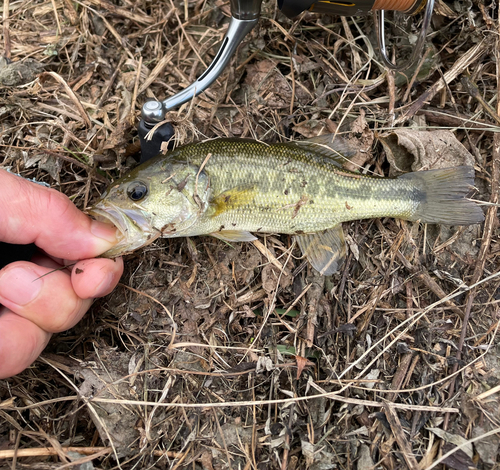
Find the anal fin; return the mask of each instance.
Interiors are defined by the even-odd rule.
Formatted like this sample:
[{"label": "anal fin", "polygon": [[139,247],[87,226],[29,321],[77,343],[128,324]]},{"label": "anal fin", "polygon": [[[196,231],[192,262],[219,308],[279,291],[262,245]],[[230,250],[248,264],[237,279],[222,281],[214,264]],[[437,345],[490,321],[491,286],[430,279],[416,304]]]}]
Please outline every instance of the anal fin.
[{"label": "anal fin", "polygon": [[241,231],[221,230],[222,231],[214,232],[210,233],[209,235],[222,240],[230,242],[246,242],[253,241],[257,239],[254,235],[249,232],[245,231]]},{"label": "anal fin", "polygon": [[314,268],[322,275],[331,275],[338,271],[346,256],[346,247],[341,223],[332,228],[322,232],[307,234],[295,235],[295,238],[303,254]]}]

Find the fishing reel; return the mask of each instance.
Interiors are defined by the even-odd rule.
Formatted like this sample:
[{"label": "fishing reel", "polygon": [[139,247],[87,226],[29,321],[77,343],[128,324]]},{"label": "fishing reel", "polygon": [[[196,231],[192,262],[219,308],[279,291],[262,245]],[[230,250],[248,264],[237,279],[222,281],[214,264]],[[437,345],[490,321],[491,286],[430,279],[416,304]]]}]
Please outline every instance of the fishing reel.
[{"label": "fishing reel", "polygon": [[[401,71],[407,69],[417,60],[422,49],[428,27],[430,23],[435,0],[278,0],[278,6],[285,15],[292,18],[306,10],[316,13],[329,14],[344,16],[362,16],[372,12],[375,16],[378,42],[383,62],[390,69]],[[196,81],[180,92],[162,101],[149,101],[144,104],[142,110],[142,117],[138,129],[141,142],[141,162],[145,161],[159,153],[161,144],[171,139],[175,133],[170,123],[159,124],[164,121],[166,112],[185,103],[204,91],[217,79],[229,62],[233,54],[243,39],[259,21],[262,0],[231,0],[231,17],[228,29],[217,54],[207,69]],[[397,66],[388,57],[385,44],[384,21],[384,11],[398,11],[408,14],[413,14],[423,9],[425,5],[425,10],[421,30],[411,56],[405,64]],[[152,138],[147,137],[153,129]]]}]

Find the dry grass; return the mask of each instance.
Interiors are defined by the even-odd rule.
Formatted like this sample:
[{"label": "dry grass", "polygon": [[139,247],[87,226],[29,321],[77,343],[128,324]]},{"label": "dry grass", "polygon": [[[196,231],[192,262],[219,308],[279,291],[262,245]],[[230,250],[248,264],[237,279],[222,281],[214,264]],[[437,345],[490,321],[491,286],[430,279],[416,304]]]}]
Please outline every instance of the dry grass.
[{"label": "dry grass", "polygon": [[[498,468],[500,356],[498,343],[500,270],[497,216],[500,152],[498,128],[498,12],[488,5],[467,2],[437,5],[423,76],[392,77],[381,68],[371,46],[374,36],[371,19],[346,19],[305,14],[296,23],[281,17],[274,2],[265,2],[259,26],[249,36],[221,79],[205,94],[168,115],[176,128],[178,144],[215,136],[251,137],[272,141],[315,136],[323,130],[342,133],[367,152],[355,163],[366,171],[387,175],[391,171],[377,138],[382,130],[411,125],[423,129],[450,128],[475,158],[478,193],[474,198],[490,202],[484,227],[455,230],[388,220],[346,223],[350,250],[342,271],[332,278],[319,277],[297,254],[289,236],[266,236],[254,244],[229,245],[212,238],[165,240],[127,257],[123,282],[109,297],[97,301],[85,319],[71,331],[55,336],[41,359],[22,375],[0,382],[0,460],[0,468],[68,468],[91,460],[97,468],[289,469],[376,468]],[[0,164],[64,191],[82,210],[105,189],[107,183],[133,166],[138,149],[135,127],[141,104],[148,97],[164,98],[190,84],[211,60],[224,31],[230,6],[226,2],[69,0],[3,1],[3,40],[5,56],[23,66],[2,81],[0,96]],[[459,79],[466,73],[479,93]]]}]

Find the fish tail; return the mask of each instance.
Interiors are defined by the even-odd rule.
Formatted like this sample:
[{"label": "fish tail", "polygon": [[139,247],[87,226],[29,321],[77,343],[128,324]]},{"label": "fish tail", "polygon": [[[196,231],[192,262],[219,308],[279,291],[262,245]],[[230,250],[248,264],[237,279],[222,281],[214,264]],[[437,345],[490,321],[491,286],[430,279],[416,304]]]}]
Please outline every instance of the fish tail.
[{"label": "fish tail", "polygon": [[398,178],[412,181],[417,189],[420,203],[414,215],[410,220],[426,223],[437,223],[447,225],[468,225],[480,223],[484,220],[484,213],[475,202],[465,199],[474,184],[474,168],[469,166],[461,166],[452,168],[440,169],[404,174]]}]

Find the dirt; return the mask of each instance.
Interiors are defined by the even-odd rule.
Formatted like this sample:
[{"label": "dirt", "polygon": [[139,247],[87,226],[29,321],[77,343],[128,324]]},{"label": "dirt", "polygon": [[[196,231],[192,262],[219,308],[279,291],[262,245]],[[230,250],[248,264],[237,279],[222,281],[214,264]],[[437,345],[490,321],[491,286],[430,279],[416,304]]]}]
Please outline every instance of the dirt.
[{"label": "dirt", "polygon": [[[344,224],[348,248],[346,261],[334,276],[322,278],[301,257],[291,237],[279,234],[258,238],[263,248],[251,243],[228,243],[209,237],[163,240],[125,257],[126,272],[115,291],[97,302],[75,329],[56,335],[35,365],[12,379],[0,381],[0,468],[56,469],[70,460],[84,468],[230,469],[429,468],[497,468],[499,436],[499,239],[496,204],[499,167],[497,97],[498,12],[493,5],[469,1],[437,2],[426,47],[430,50],[417,76],[393,76],[379,64],[372,17],[349,19],[306,12],[293,21],[280,14],[275,3],[265,1],[259,24],[245,39],[221,78],[194,101],[167,114],[176,131],[176,145],[219,136],[256,138],[270,142],[307,138],[336,131],[353,147],[356,155],[347,169],[387,177],[397,169],[378,137],[401,133],[409,144],[398,156],[397,168],[410,170],[412,145],[422,165],[431,167],[451,141],[476,171],[476,190],[471,190],[472,199],[494,203],[483,208],[490,213],[483,226],[462,228],[420,225],[391,219],[356,221]],[[167,97],[189,85],[212,59],[227,26],[228,2],[98,0],[6,2],[10,15],[1,32],[6,59],[0,66],[0,165],[66,193],[81,210],[89,206],[110,183],[138,164],[139,148],[136,127],[144,100]],[[404,60],[408,35],[391,25],[388,34]],[[417,133],[432,131],[442,146],[415,140]],[[475,96],[459,79],[466,74],[480,92]],[[408,23],[413,38],[421,19],[418,15]]]}]

